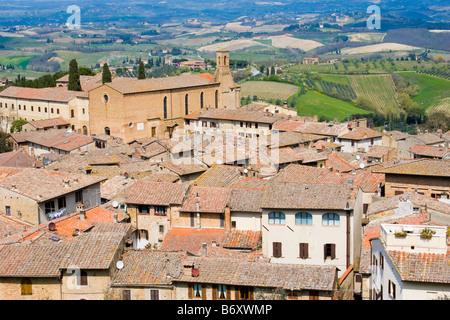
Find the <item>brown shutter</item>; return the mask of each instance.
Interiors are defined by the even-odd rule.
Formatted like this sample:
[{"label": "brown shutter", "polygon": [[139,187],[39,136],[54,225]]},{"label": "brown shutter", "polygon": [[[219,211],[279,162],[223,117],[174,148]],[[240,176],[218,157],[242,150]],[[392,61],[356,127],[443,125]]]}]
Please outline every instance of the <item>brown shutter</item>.
[{"label": "brown shutter", "polygon": [[131,291],[129,290],[123,290],[123,300],[131,300]]},{"label": "brown shutter", "polygon": [[336,255],[335,251],[335,247],[336,245],[335,244],[331,244],[331,259],[335,259]]},{"label": "brown shutter", "polygon": [[254,289],[255,288],[251,287],[249,289],[249,300],[254,300]]},{"label": "brown shutter", "polygon": [[327,257],[327,244],[324,244],[324,259],[328,258]]},{"label": "brown shutter", "polygon": [[281,242],[274,242],[273,245],[273,256],[276,257],[281,257],[282,255],[282,249]]},{"label": "brown shutter", "polygon": [[300,258],[306,259],[307,257],[308,259],[308,243],[300,243],[299,246],[300,254]]},{"label": "brown shutter", "polygon": [[240,300],[239,287],[237,286],[235,286],[235,300]]},{"label": "brown shutter", "polygon": [[226,288],[226,300],[231,300],[231,290],[230,286],[227,285]]},{"label": "brown shutter", "polygon": [[201,287],[202,293],[202,300],[206,300],[206,285],[203,285],[202,283]]},{"label": "brown shutter", "polygon": [[188,284],[188,298],[191,299],[193,298],[193,286],[192,284]]},{"label": "brown shutter", "polygon": [[218,292],[218,286],[216,285],[212,285],[212,300],[217,300]]}]

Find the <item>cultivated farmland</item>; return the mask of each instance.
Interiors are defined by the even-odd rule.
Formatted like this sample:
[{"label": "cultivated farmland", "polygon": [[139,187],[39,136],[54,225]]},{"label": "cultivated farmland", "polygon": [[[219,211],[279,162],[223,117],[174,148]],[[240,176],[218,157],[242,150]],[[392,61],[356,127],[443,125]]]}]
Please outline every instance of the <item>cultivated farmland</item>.
[{"label": "cultivated farmland", "polygon": [[365,96],[372,102],[373,110],[381,114],[386,114],[388,109],[394,107],[396,111],[400,112],[396,95],[395,85],[390,74],[384,74],[382,75],[355,75],[349,76],[353,89],[357,96]]},{"label": "cultivated farmland", "polygon": [[298,86],[290,84],[278,82],[262,81],[248,81],[241,84],[241,97],[251,97],[256,96],[260,99],[267,100],[271,99],[275,100],[279,99],[283,101],[297,92],[299,88]]},{"label": "cultivated farmland", "polygon": [[426,114],[429,116],[434,113],[436,112],[440,112],[448,114],[450,117],[450,97],[439,100],[431,104],[426,110]]}]

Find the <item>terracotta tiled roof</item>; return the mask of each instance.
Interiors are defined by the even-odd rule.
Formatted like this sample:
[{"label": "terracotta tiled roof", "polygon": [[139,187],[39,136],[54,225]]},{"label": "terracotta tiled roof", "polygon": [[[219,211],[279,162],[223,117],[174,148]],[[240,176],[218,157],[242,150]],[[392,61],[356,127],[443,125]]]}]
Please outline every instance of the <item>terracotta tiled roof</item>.
[{"label": "terracotta tiled roof", "polygon": [[109,269],[110,266],[120,248],[123,244],[127,237],[127,233],[131,230],[131,225],[122,223],[97,223],[94,229],[90,232],[81,234],[74,238],[72,240],[70,249],[65,258],[61,263],[60,268],[70,268],[74,266],[83,269]]},{"label": "terracotta tiled roof", "polygon": [[448,254],[415,253],[400,251],[389,250],[388,253],[390,259],[401,277],[403,281],[440,283],[450,284],[450,263]]},{"label": "terracotta tiled roof", "polygon": [[21,99],[34,100],[51,101],[64,102],[66,103],[77,97],[88,97],[87,92],[81,91],[70,91],[65,88],[60,87],[40,88],[32,88],[11,86],[0,92],[0,97],[16,98]]},{"label": "terracotta tiled roof", "polygon": [[266,189],[269,182],[270,181],[263,179],[254,177],[250,177],[242,176],[240,178],[231,185],[231,187],[240,188],[245,188],[262,189]]},{"label": "terracotta tiled roof", "polygon": [[213,108],[209,108],[192,113],[184,117],[186,119],[216,119],[234,121],[252,122],[272,124],[276,123],[284,118],[282,115],[269,113],[260,111],[252,111],[237,109],[229,109]]},{"label": "terracotta tiled roof", "polygon": [[165,162],[161,162],[158,164],[169,170],[181,176],[184,175],[188,175],[190,174],[203,172],[207,170],[207,166],[200,164],[185,164],[181,163],[179,164],[169,161],[163,161]]},{"label": "terracotta tiled roof", "polygon": [[264,194],[266,189],[235,188],[230,188],[230,203],[231,211],[238,212],[261,212],[261,206]]},{"label": "terracotta tiled roof", "polygon": [[274,131],[278,133],[272,133],[269,137],[269,145],[275,147],[295,146],[300,144],[302,145],[306,143],[317,141],[326,137],[319,135],[315,134],[303,133],[291,131],[278,131],[280,132]]},{"label": "terracotta tiled roof", "polygon": [[194,185],[203,186],[223,187],[227,187],[237,181],[241,177],[242,173],[242,168],[236,166],[215,164],[190,184]]},{"label": "terracotta tiled roof", "polygon": [[55,118],[38,120],[30,121],[27,123],[38,129],[40,129],[52,127],[64,125],[68,125],[71,123],[70,122],[60,117],[61,118]]},{"label": "terracotta tiled roof", "polygon": [[355,167],[336,153],[334,152],[333,152],[328,155],[328,157],[326,161],[326,166],[327,168],[331,168],[336,171],[341,172],[349,172],[355,169]]},{"label": "terracotta tiled roof", "polygon": [[171,284],[173,280],[178,278],[183,271],[182,260],[184,253],[182,252],[166,252],[150,250],[126,250],[121,260],[125,266],[115,273],[111,281],[113,286],[128,285],[166,285]]},{"label": "terracotta tiled roof", "polygon": [[22,195],[39,202],[43,202],[50,199],[99,183],[106,179],[100,177],[77,174],[73,174],[63,173],[39,169],[24,168],[23,170],[5,178],[0,181],[0,187]]},{"label": "terracotta tiled roof", "polygon": [[19,150],[3,153],[0,154],[0,166],[17,167],[25,167],[38,168],[42,166],[42,162],[38,161],[34,158],[29,155],[23,148],[17,149]]},{"label": "terracotta tiled roof", "polygon": [[290,183],[284,183],[274,182],[269,185],[262,204],[262,208],[271,209],[319,209],[344,210],[348,204],[352,209],[354,204],[352,200],[349,186],[345,185],[308,184]]},{"label": "terracotta tiled roof", "polygon": [[175,204],[181,205],[186,191],[186,186],[182,184],[166,182],[148,182],[138,181],[129,187],[126,193],[127,193],[125,201],[130,204],[162,205],[167,206]]},{"label": "terracotta tiled roof", "polygon": [[437,158],[443,158],[446,154],[450,152],[449,148],[439,146],[423,145],[416,145],[412,147],[411,146],[410,152],[418,156],[432,157]]},{"label": "terracotta tiled roof", "polygon": [[391,174],[417,175],[424,176],[429,176],[450,177],[450,160],[441,160],[423,159],[413,161],[403,164],[395,165],[376,171],[380,173]]},{"label": "terracotta tiled roof", "polygon": [[48,147],[70,152],[83,146],[93,143],[93,139],[89,136],[81,135],[73,132],[69,132],[65,129],[52,129],[40,132],[35,132],[35,134],[27,139],[29,142]]},{"label": "terracotta tiled roof", "polygon": [[247,249],[256,250],[261,244],[262,239],[262,235],[260,231],[242,230],[233,230],[230,232],[226,232],[224,239],[222,241],[221,246],[225,248],[236,249]]},{"label": "terracotta tiled roof", "polygon": [[102,183],[100,187],[101,191],[101,198],[110,200],[114,199],[114,197],[122,195],[124,197],[128,188],[133,184],[139,180],[118,175],[107,180]]},{"label": "terracotta tiled roof", "polygon": [[23,227],[25,226],[27,228],[31,226],[31,225],[22,221],[11,216],[7,216],[4,214],[0,214],[0,239],[2,239],[9,236],[23,231]]},{"label": "terracotta tiled roof", "polygon": [[273,164],[277,165],[282,164],[300,162],[303,160],[303,157],[299,154],[295,152],[292,148],[288,147],[282,147],[284,148],[269,149],[268,152],[269,158]]},{"label": "terracotta tiled roof", "polygon": [[203,229],[192,228],[172,227],[167,233],[160,249],[164,251],[176,251],[183,250],[195,255],[201,255],[203,242],[210,245],[214,242],[220,246],[225,236],[225,230],[222,228],[201,228]]},{"label": "terracotta tiled roof", "polygon": [[60,265],[70,248],[70,245],[63,243],[48,243],[46,244],[37,244],[31,245],[27,244],[7,245],[0,249],[0,277],[56,277],[60,275]]},{"label": "terracotta tiled roof", "polygon": [[183,212],[197,212],[197,201],[199,204],[199,212],[204,213],[224,213],[226,205],[229,205],[230,197],[229,199],[230,192],[229,188],[214,187],[194,186],[190,186],[185,200],[180,211]]},{"label": "terracotta tiled roof", "polygon": [[104,84],[124,94],[133,93],[154,91],[175,89],[176,88],[190,87],[210,85],[211,83],[209,80],[204,78],[197,75],[185,75],[181,76],[175,76],[159,78],[152,78],[139,80],[139,79],[120,78],[116,78],[110,83]]},{"label": "terracotta tiled roof", "polygon": [[440,143],[444,142],[444,138],[443,140],[439,135],[432,133],[421,133],[423,134],[419,134],[415,135],[416,138],[422,141],[426,144],[428,145]]},{"label": "terracotta tiled roof", "polygon": [[280,287],[287,290],[325,290],[330,291],[334,289],[336,284],[336,266],[330,266],[303,265],[293,264],[282,264],[262,262],[249,262],[241,260],[220,258],[197,257],[189,259],[199,271],[199,275],[195,277],[188,275],[181,275],[177,281],[188,282],[222,284],[245,286],[275,288]]},{"label": "terracotta tiled roof", "polygon": [[382,136],[382,134],[372,129],[364,127],[356,127],[343,134],[338,135],[339,139],[358,140],[368,139],[380,137]]}]

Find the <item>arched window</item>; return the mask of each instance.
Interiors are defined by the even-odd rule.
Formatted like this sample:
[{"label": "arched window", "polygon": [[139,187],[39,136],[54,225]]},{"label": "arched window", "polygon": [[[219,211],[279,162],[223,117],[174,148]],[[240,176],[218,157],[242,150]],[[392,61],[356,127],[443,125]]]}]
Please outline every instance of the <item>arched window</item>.
[{"label": "arched window", "polygon": [[204,94],[205,93],[201,92],[200,97],[200,107],[203,108],[204,106]]},{"label": "arched window", "polygon": [[82,131],[83,129],[83,135],[87,135],[88,133],[88,131],[87,126],[83,126]]},{"label": "arched window", "polygon": [[215,108],[218,108],[218,90],[216,90],[215,93]]},{"label": "arched window", "polygon": [[32,295],[32,284],[31,279],[27,278],[25,278],[21,280],[21,295]]},{"label": "arched window", "polygon": [[281,212],[273,212],[269,213],[269,224],[285,224],[285,214]]},{"label": "arched window", "polygon": [[105,129],[105,134],[108,135],[110,135],[110,128],[109,127],[105,127],[104,131]]},{"label": "arched window", "polygon": [[334,213],[327,213],[322,216],[322,224],[325,226],[339,226],[340,222],[340,218],[338,214]]},{"label": "arched window", "polygon": [[300,212],[295,215],[295,221],[296,225],[312,225],[312,215],[309,213],[304,212]]},{"label": "arched window", "polygon": [[188,115],[189,113],[188,97],[188,94],[186,94],[185,97],[185,115]]},{"label": "arched window", "polygon": [[167,119],[167,97],[164,97],[163,106],[164,119]]}]

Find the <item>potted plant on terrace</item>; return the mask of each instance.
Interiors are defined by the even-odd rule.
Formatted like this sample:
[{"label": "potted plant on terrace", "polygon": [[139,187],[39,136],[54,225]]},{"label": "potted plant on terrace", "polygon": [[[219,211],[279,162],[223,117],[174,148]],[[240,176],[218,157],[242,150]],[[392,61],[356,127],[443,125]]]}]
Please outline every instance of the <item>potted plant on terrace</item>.
[{"label": "potted plant on terrace", "polygon": [[398,231],[397,233],[396,231],[394,235],[397,237],[406,237],[407,233],[406,231]]},{"label": "potted plant on terrace", "polygon": [[420,237],[426,239],[431,239],[433,235],[434,234],[437,232],[428,227],[427,227],[423,229],[420,234]]}]

